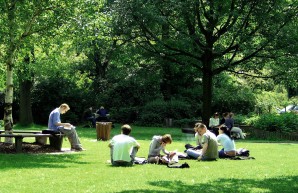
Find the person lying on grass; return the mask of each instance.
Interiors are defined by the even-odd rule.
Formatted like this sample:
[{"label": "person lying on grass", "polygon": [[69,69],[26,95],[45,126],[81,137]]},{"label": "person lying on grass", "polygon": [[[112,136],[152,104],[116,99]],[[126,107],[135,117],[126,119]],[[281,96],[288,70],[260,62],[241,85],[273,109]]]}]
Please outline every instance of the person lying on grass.
[{"label": "person lying on grass", "polygon": [[132,137],[128,136],[130,135],[132,128],[128,125],[126,124],[121,127],[121,134],[114,136],[111,140],[108,146],[110,147],[111,153],[111,162],[113,166],[132,166],[134,162],[134,159],[139,148],[140,148],[140,144]]},{"label": "person lying on grass", "polygon": [[[176,160],[178,157],[175,151],[171,152],[167,151],[165,148],[167,144],[171,144],[172,142],[172,138],[170,134],[166,134],[162,136],[153,136],[152,140],[150,144],[148,156],[148,163],[162,164],[166,164],[170,162],[175,156],[175,160],[177,161],[179,160]],[[160,153],[161,151],[166,155],[162,156]]]}]

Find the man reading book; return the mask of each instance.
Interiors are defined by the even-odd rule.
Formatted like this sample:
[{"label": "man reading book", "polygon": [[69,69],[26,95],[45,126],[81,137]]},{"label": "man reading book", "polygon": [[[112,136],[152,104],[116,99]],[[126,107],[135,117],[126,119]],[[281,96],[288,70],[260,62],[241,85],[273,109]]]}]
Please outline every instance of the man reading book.
[{"label": "man reading book", "polygon": [[65,134],[68,138],[71,145],[71,150],[78,151],[82,151],[83,149],[76,131],[74,126],[72,124],[68,123],[62,123],[60,118],[60,114],[63,114],[67,112],[70,108],[67,104],[63,103],[65,104],[61,104],[60,107],[56,108],[50,113],[48,123],[48,128],[54,131],[58,131]]}]

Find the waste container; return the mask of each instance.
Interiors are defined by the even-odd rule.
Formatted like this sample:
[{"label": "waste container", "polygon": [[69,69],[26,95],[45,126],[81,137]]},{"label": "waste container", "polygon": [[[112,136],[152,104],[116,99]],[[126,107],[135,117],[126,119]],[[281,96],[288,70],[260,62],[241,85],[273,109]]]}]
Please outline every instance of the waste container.
[{"label": "waste container", "polygon": [[110,134],[112,126],[112,122],[96,122],[96,128],[97,136],[97,140],[101,140],[105,141],[110,139]]}]

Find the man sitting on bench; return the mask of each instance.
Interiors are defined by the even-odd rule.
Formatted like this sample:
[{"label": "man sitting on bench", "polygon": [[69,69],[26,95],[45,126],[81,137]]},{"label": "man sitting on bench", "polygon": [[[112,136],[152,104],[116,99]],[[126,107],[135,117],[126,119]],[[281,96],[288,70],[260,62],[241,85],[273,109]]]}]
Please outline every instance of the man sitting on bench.
[{"label": "man sitting on bench", "polygon": [[82,151],[83,149],[76,131],[74,126],[69,123],[61,123],[60,114],[63,114],[67,112],[70,108],[67,104],[63,103],[65,104],[61,104],[60,107],[59,107],[55,109],[50,113],[48,123],[48,127],[49,129],[54,131],[58,131],[66,135],[68,138],[71,145],[71,150],[78,151]]}]

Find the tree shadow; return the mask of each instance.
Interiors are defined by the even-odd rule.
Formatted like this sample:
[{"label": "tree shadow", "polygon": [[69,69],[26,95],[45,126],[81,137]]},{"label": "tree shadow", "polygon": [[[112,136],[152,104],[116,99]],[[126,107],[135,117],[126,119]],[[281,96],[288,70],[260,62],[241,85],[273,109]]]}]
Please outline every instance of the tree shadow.
[{"label": "tree shadow", "polygon": [[262,180],[252,179],[218,179],[218,180],[206,183],[197,183],[192,185],[179,181],[152,181],[147,183],[153,186],[160,187],[160,190],[145,189],[141,189],[120,191],[117,193],[151,193],[155,192],[162,193],[180,193],[185,192],[189,193],[194,192],[213,192],[217,193],[219,192],[223,193],[238,192],[244,193],[255,192],[265,192],[276,193],[285,192],[289,193],[293,192],[298,192],[298,186],[297,182],[298,180],[298,176],[280,176],[282,177],[271,178],[267,178]]},{"label": "tree shadow", "polygon": [[1,167],[0,170],[6,170],[20,168],[24,169],[45,168],[64,168],[73,167],[69,165],[72,164],[90,164],[87,162],[78,161],[82,155],[74,153],[68,153],[66,154],[2,154],[0,157],[0,163]]}]

